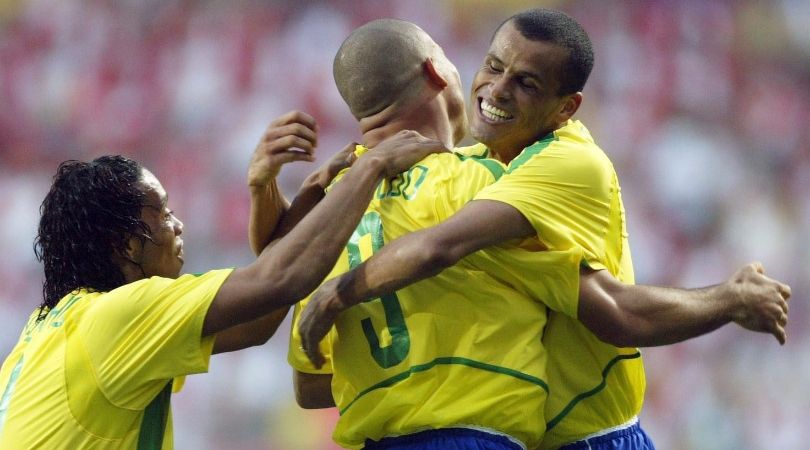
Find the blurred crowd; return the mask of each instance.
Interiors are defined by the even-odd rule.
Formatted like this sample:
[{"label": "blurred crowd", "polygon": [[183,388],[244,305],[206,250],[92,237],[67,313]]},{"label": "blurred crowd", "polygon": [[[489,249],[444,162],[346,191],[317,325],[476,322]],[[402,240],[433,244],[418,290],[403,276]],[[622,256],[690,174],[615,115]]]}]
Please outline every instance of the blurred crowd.
[{"label": "blurred crowd", "polygon": [[[579,116],[613,160],[622,183],[637,282],[694,287],[720,282],[748,261],[762,261],[767,272],[793,286],[787,344],[783,348],[769,335],[747,333],[732,324],[709,336],[670,347],[645,350],[649,394],[640,420],[661,449],[782,449],[803,447],[810,413],[810,312],[805,299],[810,287],[810,79],[810,3],[801,0],[625,1],[340,0],[336,1],[184,0],[0,0],[0,252],[0,356],[4,357],[15,343],[25,318],[41,300],[42,271],[31,250],[41,203],[58,162],[120,152],[143,162],[162,180],[170,195],[170,205],[185,224],[187,272],[245,264],[251,257],[247,243],[248,193],[244,177],[251,152],[267,123],[285,111],[298,108],[315,116],[319,124],[318,161],[360,137],[356,125],[334,87],[331,75],[332,56],[351,29],[374,18],[395,17],[415,22],[432,35],[458,67],[467,90],[496,26],[513,12],[538,5],[563,9],[581,21],[595,43],[596,63]],[[305,412],[295,407],[286,357],[287,328],[264,347],[212,358],[211,374],[190,377],[184,392],[174,399],[177,449],[327,449],[334,411]],[[283,169],[280,182],[289,197],[314,166],[298,162]]]}]

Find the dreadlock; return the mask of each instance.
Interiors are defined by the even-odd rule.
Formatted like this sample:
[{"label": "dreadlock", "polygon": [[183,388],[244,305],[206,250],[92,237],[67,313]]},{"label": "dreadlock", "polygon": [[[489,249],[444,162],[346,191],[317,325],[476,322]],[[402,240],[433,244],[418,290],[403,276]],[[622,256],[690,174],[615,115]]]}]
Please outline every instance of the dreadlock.
[{"label": "dreadlock", "polygon": [[150,234],[149,226],[140,219],[145,196],[138,183],[142,178],[142,165],[123,156],[102,156],[89,163],[72,160],[60,164],[51,187],[40,208],[41,217],[34,248],[37,259],[43,263],[45,275],[43,290],[44,299],[39,308],[38,321],[67,294],[81,288],[96,292],[109,291],[125,284],[125,277],[113,257],[124,253],[129,238],[133,236],[146,237]]}]

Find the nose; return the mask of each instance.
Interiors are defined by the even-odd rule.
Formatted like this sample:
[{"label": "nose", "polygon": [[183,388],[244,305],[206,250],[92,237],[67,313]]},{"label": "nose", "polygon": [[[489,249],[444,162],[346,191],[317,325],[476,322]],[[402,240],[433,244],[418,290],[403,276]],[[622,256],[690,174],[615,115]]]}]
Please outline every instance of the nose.
[{"label": "nose", "polygon": [[175,235],[180,236],[183,232],[184,226],[183,222],[178,219],[177,217],[173,216],[174,224]]},{"label": "nose", "polygon": [[496,77],[492,80],[491,85],[490,95],[496,100],[507,100],[511,98],[511,93],[509,89],[509,79],[505,76],[501,75]]}]

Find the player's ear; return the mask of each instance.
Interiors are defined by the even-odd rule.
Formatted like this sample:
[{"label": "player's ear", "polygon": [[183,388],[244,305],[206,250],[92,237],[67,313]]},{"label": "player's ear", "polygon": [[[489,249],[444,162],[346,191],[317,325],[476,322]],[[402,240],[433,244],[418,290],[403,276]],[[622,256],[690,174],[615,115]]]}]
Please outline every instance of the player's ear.
[{"label": "player's ear", "polygon": [[575,92],[577,93],[570,94],[564,97],[563,101],[560,105],[560,108],[558,114],[558,122],[561,123],[567,122],[576,112],[582,103],[583,97],[582,92]]},{"label": "player's ear", "polygon": [[142,259],[143,247],[143,239],[137,236],[131,236],[127,241],[126,247],[122,251],[120,256],[124,259],[130,262],[135,264],[139,264]]},{"label": "player's ear", "polygon": [[427,57],[423,63],[423,69],[427,77],[429,82],[440,89],[444,89],[448,86],[448,82],[438,71],[432,59]]}]

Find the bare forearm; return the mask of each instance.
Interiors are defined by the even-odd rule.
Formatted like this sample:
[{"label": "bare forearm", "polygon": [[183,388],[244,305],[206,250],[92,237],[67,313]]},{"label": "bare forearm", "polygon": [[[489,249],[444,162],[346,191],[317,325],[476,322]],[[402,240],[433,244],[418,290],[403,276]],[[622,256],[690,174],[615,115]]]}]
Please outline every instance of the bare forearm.
[{"label": "bare forearm", "polygon": [[328,374],[309,374],[295,370],[294,373],[294,389],[298,405],[305,409],[318,409],[334,407],[335,405],[331,390],[331,384],[332,376]]},{"label": "bare forearm", "polygon": [[272,240],[280,239],[285,236],[323,199],[325,194],[323,189],[320,185],[309,180],[307,180],[302,186],[295,198],[282,217],[278,225],[272,235]]},{"label": "bare forearm", "polygon": [[400,289],[418,281],[434,276],[455,263],[464,256],[442,251],[431,251],[430,245],[426,239],[429,231],[420,231],[402,237],[385,246],[362,265],[340,277],[337,286],[338,297],[346,302],[343,306],[350,306]]},{"label": "bare forearm", "polygon": [[[639,347],[665,345],[678,342],[708,333],[732,321],[732,312],[735,302],[729,297],[728,292],[719,285],[705,288],[688,290],[649,286],[619,286],[609,290],[622,312],[621,319],[616,320],[618,327],[606,332],[612,339],[614,345]],[[602,320],[598,327],[611,327]]]},{"label": "bare forearm", "polygon": [[275,231],[278,227],[288,207],[287,201],[278,188],[277,183],[274,179],[269,185],[250,185],[251,201],[251,209],[249,223],[249,240],[252,251],[258,256],[262,251],[270,242]]},{"label": "bare forearm", "polygon": [[234,326],[217,333],[213,351],[213,353],[221,353],[239,350],[246,348],[265,344],[275,333],[289,311],[289,307],[283,307],[255,320]]},{"label": "bare forearm", "polygon": [[260,279],[271,278],[279,273],[281,267],[286,277],[282,282],[277,284],[279,292],[274,297],[284,304],[288,304],[298,300],[311,292],[323,279],[334,264],[360,219],[371,198],[374,189],[381,178],[381,168],[376,165],[373,160],[360,161],[330,193],[329,198],[321,202],[284,237],[277,242],[271,252],[264,251],[257,262]]}]

